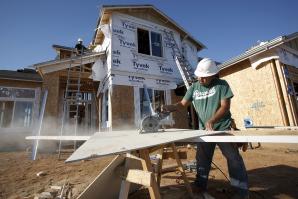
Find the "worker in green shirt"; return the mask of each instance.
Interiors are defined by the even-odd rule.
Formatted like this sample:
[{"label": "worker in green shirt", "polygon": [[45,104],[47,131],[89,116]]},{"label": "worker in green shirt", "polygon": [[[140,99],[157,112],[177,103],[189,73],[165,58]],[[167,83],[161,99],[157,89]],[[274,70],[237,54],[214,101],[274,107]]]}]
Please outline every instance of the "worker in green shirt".
[{"label": "worker in green shirt", "polygon": [[[195,75],[198,77],[198,81],[193,84],[188,90],[183,99],[178,103],[170,105],[166,105],[162,107],[163,111],[173,111],[177,110],[179,106],[187,107],[192,101],[193,103],[199,119],[199,130],[216,131],[223,131],[230,130],[232,120],[230,110],[231,99],[233,94],[228,83],[224,80],[218,78],[219,69],[215,62],[208,58],[204,58],[199,62],[195,71]],[[206,194],[209,173],[216,144],[217,144],[227,160],[230,180],[232,187],[235,188],[235,193],[232,199],[248,199],[248,179],[246,169],[242,158],[235,143],[197,143],[197,153],[196,157],[197,161],[197,172],[196,179],[194,183],[193,191],[203,195]]]}]

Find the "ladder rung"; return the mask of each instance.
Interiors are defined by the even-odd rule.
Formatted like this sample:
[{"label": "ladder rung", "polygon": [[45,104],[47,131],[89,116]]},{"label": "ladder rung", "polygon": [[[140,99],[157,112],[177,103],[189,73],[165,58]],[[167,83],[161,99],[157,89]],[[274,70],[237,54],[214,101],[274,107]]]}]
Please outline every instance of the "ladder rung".
[{"label": "ladder rung", "polygon": [[81,87],[83,85],[79,84],[69,84],[66,86],[71,87],[73,88],[74,87]]},{"label": "ladder rung", "polygon": [[84,102],[84,100],[72,99],[64,99],[68,102],[80,102],[78,103],[83,102]]}]

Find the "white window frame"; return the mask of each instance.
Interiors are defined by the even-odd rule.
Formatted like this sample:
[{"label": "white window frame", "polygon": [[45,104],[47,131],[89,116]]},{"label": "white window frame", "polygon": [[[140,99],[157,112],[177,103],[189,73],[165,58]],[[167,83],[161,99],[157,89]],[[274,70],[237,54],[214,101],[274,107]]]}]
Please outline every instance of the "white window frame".
[{"label": "white window frame", "polygon": [[[157,31],[153,31],[146,28],[141,27],[137,27],[136,35],[135,39],[136,38],[137,49],[137,53],[143,56],[149,56],[157,58],[164,58],[165,55],[163,43],[164,43],[163,40],[163,34],[161,32]],[[149,35],[149,45],[150,55],[145,54],[141,53],[138,52],[139,47],[138,38],[138,29],[142,29],[143,30],[148,31]],[[151,32],[153,32],[159,34],[160,34],[161,38],[161,50],[162,56],[158,56],[152,55],[152,49],[151,44],[152,46],[151,39]]]},{"label": "white window frame", "polygon": [[[30,88],[18,87],[0,86],[0,87],[12,89],[18,89],[29,90],[33,90],[34,92],[34,98],[18,98],[13,95],[12,97],[0,97],[0,101],[10,101],[14,102],[13,105],[12,115],[12,119],[10,124],[8,128],[12,128],[14,126],[15,118],[15,110],[16,102],[32,102],[33,104],[32,111],[32,121],[30,127],[22,127],[25,128],[32,128],[34,124],[33,124],[36,118],[36,115],[38,111],[39,105],[40,104],[36,103],[39,98],[40,88]],[[1,130],[1,126],[0,128]]]}]

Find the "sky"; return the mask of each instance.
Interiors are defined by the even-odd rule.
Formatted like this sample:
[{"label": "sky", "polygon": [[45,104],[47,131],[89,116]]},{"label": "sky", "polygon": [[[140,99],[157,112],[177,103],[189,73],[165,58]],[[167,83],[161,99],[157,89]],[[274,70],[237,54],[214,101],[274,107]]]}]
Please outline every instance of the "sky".
[{"label": "sky", "polygon": [[287,35],[298,31],[298,0],[227,0],[223,1],[217,0],[187,0],[181,1],[175,0],[125,0],[127,1],[104,0],[0,0],[0,41],[2,49],[0,51],[0,70],[12,70],[21,69],[37,63],[53,59],[55,58],[55,52],[52,47],[53,44],[75,47],[74,46],[78,38],[83,38],[85,45],[91,42],[98,17],[100,13],[100,9],[102,5],[120,4],[152,4],[175,21],[194,37],[205,45],[208,48],[199,52],[197,56],[204,57],[210,57],[217,61],[222,62],[240,54],[260,41],[265,41],[270,40],[282,35]]}]

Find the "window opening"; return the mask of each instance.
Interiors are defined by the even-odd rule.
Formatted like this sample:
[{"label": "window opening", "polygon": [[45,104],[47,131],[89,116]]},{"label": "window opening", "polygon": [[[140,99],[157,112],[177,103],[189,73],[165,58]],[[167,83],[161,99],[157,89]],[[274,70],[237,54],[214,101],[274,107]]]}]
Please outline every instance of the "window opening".
[{"label": "window opening", "polygon": [[138,53],[140,53],[150,55],[150,45],[149,32],[146,30],[141,29],[137,29],[138,46]]}]

